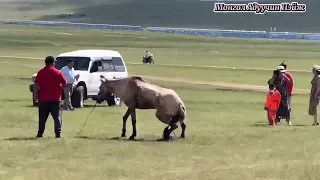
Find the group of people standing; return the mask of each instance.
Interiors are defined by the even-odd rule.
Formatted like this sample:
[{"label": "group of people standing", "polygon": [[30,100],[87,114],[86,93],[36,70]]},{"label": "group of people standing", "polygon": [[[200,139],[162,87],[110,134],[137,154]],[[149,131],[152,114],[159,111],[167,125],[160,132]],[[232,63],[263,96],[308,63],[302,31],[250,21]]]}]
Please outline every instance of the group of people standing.
[{"label": "group of people standing", "polygon": [[[287,66],[283,61],[273,73],[273,76],[268,80],[269,87],[269,91],[267,95],[265,106],[265,110],[267,110],[268,115],[269,125],[274,126],[279,123],[281,119],[286,119],[286,121],[290,126],[292,125],[291,120],[291,102],[293,93],[294,79],[291,73],[287,72]],[[320,89],[320,66],[314,64],[312,71],[314,76],[311,82],[311,88],[309,106],[309,115],[314,116],[314,121],[312,125],[319,125],[317,108],[319,103]]]},{"label": "group of people standing", "polygon": [[275,126],[278,122],[279,123],[281,119],[286,119],[286,121],[290,126],[292,125],[291,120],[291,100],[293,93],[294,79],[291,73],[287,71],[287,65],[283,62],[282,62],[273,73],[273,76],[269,80],[268,82],[269,86],[269,90],[270,90],[267,95],[267,100],[265,106],[265,110],[269,111],[268,112],[268,117],[270,125],[271,125]]}]

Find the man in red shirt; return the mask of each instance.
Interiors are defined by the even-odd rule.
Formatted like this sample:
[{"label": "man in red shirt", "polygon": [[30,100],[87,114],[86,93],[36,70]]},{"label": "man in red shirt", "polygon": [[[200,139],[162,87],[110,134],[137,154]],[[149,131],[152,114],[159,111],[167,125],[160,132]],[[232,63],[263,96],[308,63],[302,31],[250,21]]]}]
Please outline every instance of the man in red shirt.
[{"label": "man in red shirt", "polygon": [[54,129],[56,138],[61,138],[61,123],[60,104],[62,92],[62,88],[66,85],[66,79],[60,71],[54,67],[55,60],[53,56],[48,56],[45,60],[45,67],[38,72],[35,81],[34,98],[39,100],[39,124],[37,138],[42,138],[45,129],[45,125],[50,112],[54,121]]}]

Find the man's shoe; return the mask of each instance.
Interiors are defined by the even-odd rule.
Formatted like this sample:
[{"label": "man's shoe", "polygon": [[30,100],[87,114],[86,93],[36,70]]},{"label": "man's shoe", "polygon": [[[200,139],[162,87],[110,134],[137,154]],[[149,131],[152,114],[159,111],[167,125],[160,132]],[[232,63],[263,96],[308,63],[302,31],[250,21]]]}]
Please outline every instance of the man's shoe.
[{"label": "man's shoe", "polygon": [[55,138],[61,138],[61,135],[56,135]]},{"label": "man's shoe", "polygon": [[42,138],[43,136],[44,135],[37,134],[36,138]]},{"label": "man's shoe", "polygon": [[314,126],[319,125],[319,122],[316,122],[312,124]]}]

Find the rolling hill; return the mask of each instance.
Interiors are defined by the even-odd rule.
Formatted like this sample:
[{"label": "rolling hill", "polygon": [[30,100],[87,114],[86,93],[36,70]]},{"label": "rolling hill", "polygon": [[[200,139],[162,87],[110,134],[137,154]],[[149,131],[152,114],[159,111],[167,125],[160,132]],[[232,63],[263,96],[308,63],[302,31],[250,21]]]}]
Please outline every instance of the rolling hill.
[{"label": "rolling hill", "polygon": [[[211,1],[189,0],[109,0],[105,1],[101,0],[92,0],[88,1],[82,0],[49,0],[45,1],[33,0],[0,0],[0,14],[3,19],[30,19],[35,20],[58,21],[78,22],[106,24],[124,24],[148,26],[163,26],[178,27],[201,28],[230,29],[261,30],[269,30],[269,26],[276,26],[278,31],[318,32],[320,32],[320,24],[317,20],[320,14],[317,8],[320,8],[320,0],[305,0],[298,3],[307,3],[307,11],[304,13],[266,13],[261,15],[257,15],[253,13],[214,13],[213,10],[215,2]],[[281,3],[282,1],[265,0],[257,2],[261,3]],[[241,2],[232,2],[236,4]]]}]

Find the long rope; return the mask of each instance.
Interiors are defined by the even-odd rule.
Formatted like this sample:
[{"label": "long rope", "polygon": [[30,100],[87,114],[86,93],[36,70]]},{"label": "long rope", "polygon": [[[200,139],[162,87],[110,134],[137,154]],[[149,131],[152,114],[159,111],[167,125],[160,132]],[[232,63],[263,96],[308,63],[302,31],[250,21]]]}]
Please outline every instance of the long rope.
[{"label": "long rope", "polygon": [[85,121],[84,124],[83,123],[81,130],[76,134],[80,134],[82,131],[86,123],[93,111],[97,105],[97,103],[96,103],[91,111]]}]

